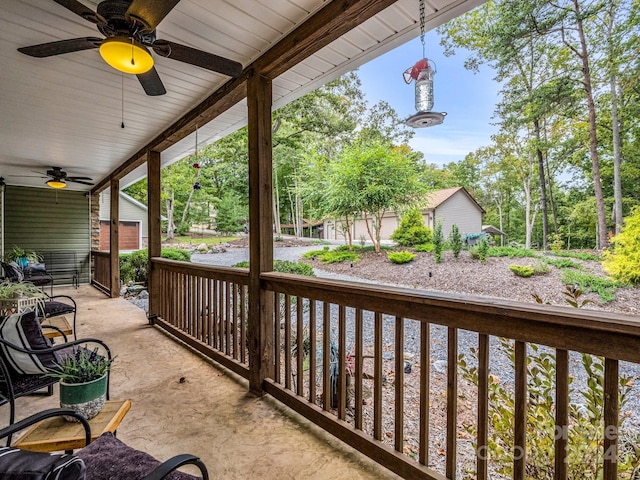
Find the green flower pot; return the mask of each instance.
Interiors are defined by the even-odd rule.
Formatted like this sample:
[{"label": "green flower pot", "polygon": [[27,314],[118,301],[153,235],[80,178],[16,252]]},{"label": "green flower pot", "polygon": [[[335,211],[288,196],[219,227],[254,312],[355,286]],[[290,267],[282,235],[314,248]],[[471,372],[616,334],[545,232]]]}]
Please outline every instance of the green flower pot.
[{"label": "green flower pot", "polygon": [[[87,420],[96,416],[102,409],[106,400],[106,396],[108,375],[106,374],[98,379],[84,383],[74,384],[60,382],[60,406],[63,408],[70,408],[84,416]],[[69,421],[78,422],[74,417],[66,416],[64,418]]]}]

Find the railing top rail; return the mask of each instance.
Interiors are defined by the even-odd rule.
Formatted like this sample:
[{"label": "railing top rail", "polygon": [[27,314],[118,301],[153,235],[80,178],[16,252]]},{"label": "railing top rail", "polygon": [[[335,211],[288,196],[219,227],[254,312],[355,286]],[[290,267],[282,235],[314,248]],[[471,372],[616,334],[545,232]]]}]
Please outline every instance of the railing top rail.
[{"label": "railing top rail", "polygon": [[173,272],[198,276],[205,278],[223,280],[244,285],[248,285],[249,277],[249,270],[243,268],[227,267],[185,262],[166,259],[154,256],[151,260],[152,264],[157,266],[162,269]]},{"label": "railing top rail", "polygon": [[627,315],[559,306],[528,304],[493,298],[421,291],[405,288],[326,279],[321,279],[271,272],[260,275],[265,289],[376,312],[493,335],[565,349],[605,356],[640,363],[640,319]]}]

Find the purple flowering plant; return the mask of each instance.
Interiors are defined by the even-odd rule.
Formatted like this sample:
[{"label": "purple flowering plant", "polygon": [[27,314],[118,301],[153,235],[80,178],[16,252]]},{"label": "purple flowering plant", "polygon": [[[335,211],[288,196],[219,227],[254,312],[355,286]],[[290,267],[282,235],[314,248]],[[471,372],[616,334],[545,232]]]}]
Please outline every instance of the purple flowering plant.
[{"label": "purple flowering plant", "polygon": [[108,372],[114,359],[109,359],[98,352],[98,348],[91,350],[86,347],[79,347],[74,349],[72,353],[63,357],[61,361],[55,367],[51,368],[48,374],[59,379],[62,382],[69,384],[75,384],[84,383],[99,379]]}]

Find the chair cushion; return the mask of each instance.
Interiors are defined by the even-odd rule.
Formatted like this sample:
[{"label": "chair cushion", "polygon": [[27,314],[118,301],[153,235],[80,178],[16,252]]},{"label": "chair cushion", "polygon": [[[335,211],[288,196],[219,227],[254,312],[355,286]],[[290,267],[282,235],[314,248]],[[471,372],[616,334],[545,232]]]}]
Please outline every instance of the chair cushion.
[{"label": "chair cushion", "polygon": [[85,480],[85,466],[82,460],[73,455],[34,452],[8,447],[0,447],[0,479],[6,480]]},{"label": "chair cushion", "polygon": [[[103,434],[91,444],[78,451],[76,455],[84,461],[87,469],[87,478],[93,480],[139,480],[158,467],[161,463],[149,454],[135,449],[128,446],[115,437],[112,433],[108,432]],[[195,480],[199,478],[182,472],[173,472],[164,478],[171,480]]]},{"label": "chair cushion", "polygon": [[5,276],[15,282],[22,282],[24,278],[23,272],[16,262],[13,261],[8,263],[2,263],[3,268]]},{"label": "chair cushion", "polygon": [[[33,311],[24,311],[5,318],[0,322],[0,338],[12,344],[25,349],[40,350],[52,347],[51,342],[43,334],[40,322]],[[60,362],[60,357],[56,352],[40,353],[27,353],[16,350],[2,343],[0,347],[1,352],[9,365],[19,374],[39,374],[46,373]]]},{"label": "chair cushion", "polygon": [[44,302],[44,317],[53,317],[70,313],[74,313],[75,308],[71,305],[67,303],[52,300]]}]

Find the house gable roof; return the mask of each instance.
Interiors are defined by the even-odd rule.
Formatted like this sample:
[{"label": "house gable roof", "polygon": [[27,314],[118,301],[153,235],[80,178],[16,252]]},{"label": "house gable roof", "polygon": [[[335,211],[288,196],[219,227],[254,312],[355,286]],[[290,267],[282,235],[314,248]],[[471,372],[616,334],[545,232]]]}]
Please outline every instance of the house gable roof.
[{"label": "house gable roof", "polygon": [[485,211],[479,204],[471,194],[467,191],[465,187],[459,186],[461,187],[456,187],[438,190],[428,195],[428,203],[426,207],[427,209],[434,210],[460,191],[464,192],[464,193],[478,208],[482,213],[486,213]]}]

